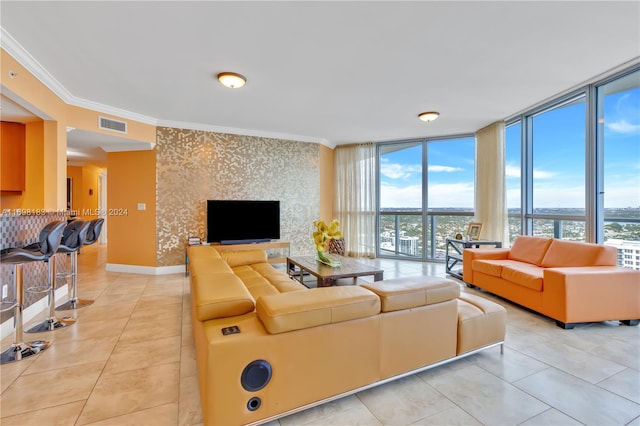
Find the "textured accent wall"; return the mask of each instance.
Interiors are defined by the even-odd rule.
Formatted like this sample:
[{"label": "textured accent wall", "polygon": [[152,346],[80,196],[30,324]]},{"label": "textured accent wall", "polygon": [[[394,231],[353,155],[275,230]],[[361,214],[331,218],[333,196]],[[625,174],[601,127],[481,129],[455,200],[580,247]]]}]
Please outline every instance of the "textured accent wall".
[{"label": "textured accent wall", "polygon": [[262,200],[279,200],[281,209],[281,240],[291,241],[291,254],[313,254],[312,222],[319,217],[320,203],[319,145],[305,142],[162,127],[158,127],[156,151],[157,188],[156,192],[157,210],[156,214],[157,228],[158,257],[157,266],[168,266],[184,264],[187,236],[198,235],[204,240],[206,231],[206,199]]}]

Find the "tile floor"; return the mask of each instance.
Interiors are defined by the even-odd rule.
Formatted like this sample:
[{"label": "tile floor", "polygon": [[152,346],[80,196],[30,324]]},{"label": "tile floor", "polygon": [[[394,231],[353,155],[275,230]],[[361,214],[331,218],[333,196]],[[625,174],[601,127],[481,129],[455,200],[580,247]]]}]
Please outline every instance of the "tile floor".
[{"label": "tile floor", "polygon": [[[196,425],[202,422],[200,409],[188,302],[189,292],[188,279],[181,274],[152,276],[105,272],[106,248],[95,244],[84,249],[79,258],[79,292],[81,297],[96,300],[93,305],[76,311],[77,323],[70,327],[39,335],[24,334],[28,340],[45,339],[53,342],[51,348],[35,357],[1,366],[1,425]],[[581,325],[572,330],[561,330],[551,320],[482,292],[485,297],[496,300],[508,309],[508,327],[504,354],[493,348],[470,357],[273,421],[268,425],[459,425],[576,425],[640,425],[640,327],[626,327],[613,322]],[[384,269],[386,278],[427,274],[444,276],[444,265],[378,259],[372,262]],[[10,345],[12,336],[3,336],[2,349]]]}]

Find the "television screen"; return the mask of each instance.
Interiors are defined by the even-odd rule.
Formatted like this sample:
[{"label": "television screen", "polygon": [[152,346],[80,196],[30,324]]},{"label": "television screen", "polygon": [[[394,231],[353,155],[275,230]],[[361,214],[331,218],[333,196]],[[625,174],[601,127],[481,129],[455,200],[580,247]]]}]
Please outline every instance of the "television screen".
[{"label": "television screen", "polygon": [[256,242],[266,242],[280,238],[280,206],[278,201],[220,200],[207,200],[207,242],[215,242],[225,244],[236,244]]}]

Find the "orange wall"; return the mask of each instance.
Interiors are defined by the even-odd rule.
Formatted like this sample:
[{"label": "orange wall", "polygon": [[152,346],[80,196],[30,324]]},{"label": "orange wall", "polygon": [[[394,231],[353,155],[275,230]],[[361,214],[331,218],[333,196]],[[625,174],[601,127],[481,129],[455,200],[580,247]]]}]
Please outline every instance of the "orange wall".
[{"label": "orange wall", "polygon": [[98,217],[98,185],[99,175],[105,170],[97,165],[90,164],[82,166],[67,166],[67,176],[72,178],[72,206],[77,216],[89,220]]},{"label": "orange wall", "polygon": [[[111,136],[120,137],[133,140],[151,143],[155,145],[156,141],[156,126],[138,122],[107,114],[71,105],[67,106],[67,120],[68,126],[83,130],[86,130],[98,133],[107,134]],[[98,128],[98,118],[99,116],[127,122],[127,134],[120,134]]]},{"label": "orange wall", "polygon": [[[155,149],[150,151],[115,152],[107,154],[107,197],[108,209],[107,216],[108,230],[107,261],[111,264],[120,264],[156,267],[156,153]],[[137,210],[137,203],[146,203],[146,210],[142,211]]]}]

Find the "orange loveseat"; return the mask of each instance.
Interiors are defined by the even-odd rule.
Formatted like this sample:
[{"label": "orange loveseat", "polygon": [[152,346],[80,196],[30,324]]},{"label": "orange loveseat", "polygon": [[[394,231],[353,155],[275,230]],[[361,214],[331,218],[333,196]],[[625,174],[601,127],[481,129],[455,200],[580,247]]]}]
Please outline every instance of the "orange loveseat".
[{"label": "orange loveseat", "polygon": [[609,246],[519,235],[511,248],[465,249],[463,253],[463,279],[469,285],[479,287],[556,320],[557,325],[566,329],[575,327],[575,323],[618,320],[627,325],[637,325],[640,318],[640,272],[617,266],[617,248]]}]

